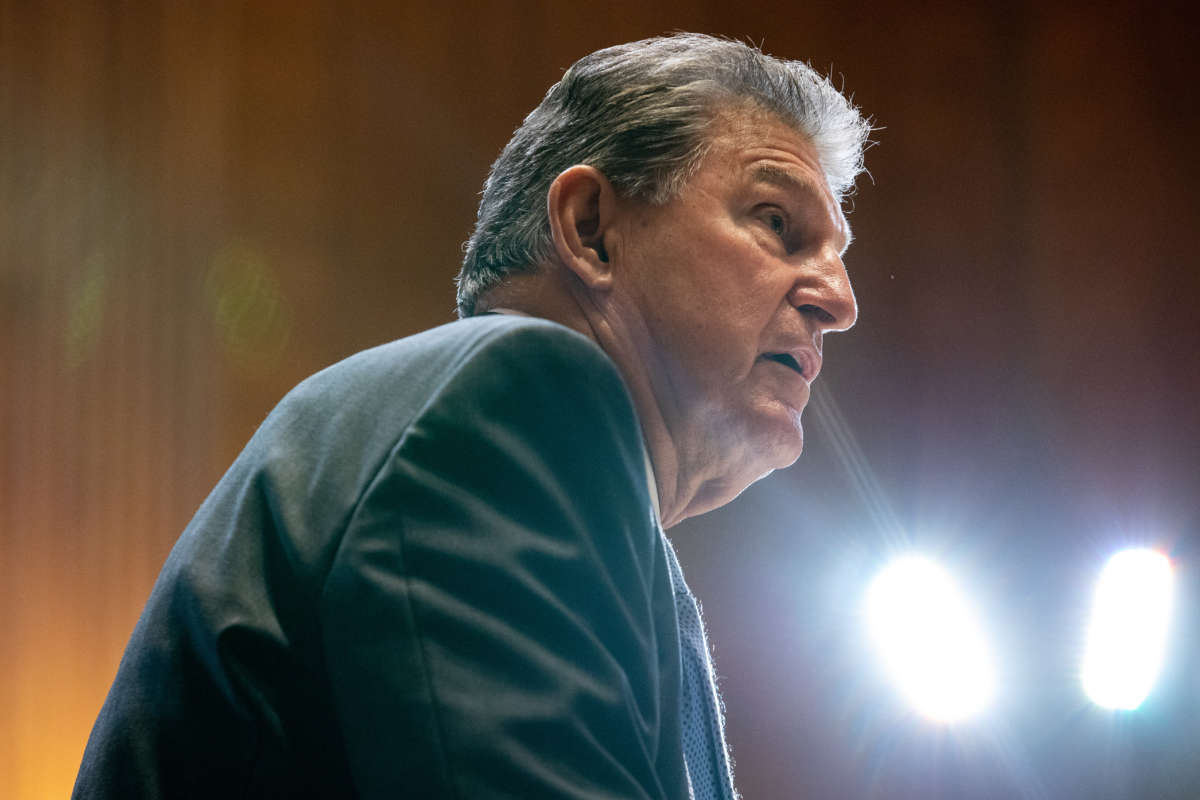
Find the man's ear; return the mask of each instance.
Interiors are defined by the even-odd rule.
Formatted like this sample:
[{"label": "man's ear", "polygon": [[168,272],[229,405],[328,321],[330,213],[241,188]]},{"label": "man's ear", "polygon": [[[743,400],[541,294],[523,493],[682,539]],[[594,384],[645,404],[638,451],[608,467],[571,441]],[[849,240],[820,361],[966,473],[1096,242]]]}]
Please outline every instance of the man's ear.
[{"label": "man's ear", "polygon": [[604,242],[610,230],[616,212],[616,194],[608,179],[596,168],[585,165],[575,165],[561,172],[551,184],[547,196],[547,208],[553,244],[559,260],[590,289],[604,291],[611,285],[611,270]]}]

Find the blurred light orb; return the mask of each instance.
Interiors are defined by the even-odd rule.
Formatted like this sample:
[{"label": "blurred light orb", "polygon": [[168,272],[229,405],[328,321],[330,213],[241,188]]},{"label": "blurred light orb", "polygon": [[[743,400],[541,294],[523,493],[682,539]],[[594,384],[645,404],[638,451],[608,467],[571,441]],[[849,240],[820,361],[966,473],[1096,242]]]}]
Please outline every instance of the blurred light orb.
[{"label": "blurred light orb", "polygon": [[883,661],[887,672],[917,711],[930,720],[945,723],[960,721],[982,710],[992,699],[995,679],[989,651],[981,629],[954,582],[941,567],[922,557],[908,556],[891,563],[872,582],[867,593],[866,611],[871,637]]},{"label": "blurred light orb", "polygon": [[1112,556],[1099,577],[1095,592],[1082,673],[1084,691],[1093,702],[1106,708],[1130,710],[1137,708],[1150,692],[1160,669],[1166,645],[1171,602],[1173,578],[1170,562],[1164,555],[1149,549],[1128,549]]}]

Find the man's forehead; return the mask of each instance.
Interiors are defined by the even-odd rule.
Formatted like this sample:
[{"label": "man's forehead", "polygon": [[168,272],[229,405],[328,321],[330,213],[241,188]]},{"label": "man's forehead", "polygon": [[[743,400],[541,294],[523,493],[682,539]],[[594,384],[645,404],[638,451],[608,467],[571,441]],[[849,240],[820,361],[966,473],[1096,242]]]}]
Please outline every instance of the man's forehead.
[{"label": "man's forehead", "polygon": [[[793,122],[776,113],[751,106],[745,110],[728,109],[717,114],[708,132],[710,152],[723,152],[735,161],[758,170],[761,164],[764,171],[761,177],[768,182],[773,178],[783,181],[790,181],[796,178],[807,181],[810,186],[782,188],[803,188],[833,195],[815,145],[810,136]],[[799,168],[794,171],[786,169],[789,161],[796,161]],[[783,154],[781,158],[772,158],[772,151]]]}]

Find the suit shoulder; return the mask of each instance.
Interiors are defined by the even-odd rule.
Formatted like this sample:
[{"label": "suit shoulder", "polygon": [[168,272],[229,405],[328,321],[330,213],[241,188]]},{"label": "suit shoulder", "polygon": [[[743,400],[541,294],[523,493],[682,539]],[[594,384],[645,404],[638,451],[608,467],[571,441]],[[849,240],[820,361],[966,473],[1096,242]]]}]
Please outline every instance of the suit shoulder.
[{"label": "suit shoulder", "polygon": [[461,369],[474,362],[523,358],[532,364],[559,362],[564,367],[574,364],[579,371],[616,373],[615,365],[593,341],[569,328],[544,319],[506,315],[487,315],[452,322],[357,353],[318,372],[298,385],[286,399],[292,401],[337,395],[381,392],[394,400],[398,395],[411,396],[414,390],[436,392],[439,384],[452,378]]},{"label": "suit shoulder", "polygon": [[644,460],[640,426],[632,400],[614,362],[591,340],[554,322],[510,317],[501,320],[468,351],[414,419],[397,445],[408,455],[432,443],[455,452],[479,454],[498,445],[526,453],[529,459],[556,464],[555,470],[570,469],[581,474],[592,474],[598,464],[606,464],[632,483],[634,494],[644,490]]},{"label": "suit shoulder", "polygon": [[502,317],[501,323],[489,325],[475,341],[467,353],[463,363],[476,360],[528,373],[545,371],[551,373],[550,377],[565,379],[572,378],[603,381],[611,379],[621,382],[615,365],[599,346],[590,339],[564,326],[542,319],[515,317]]}]

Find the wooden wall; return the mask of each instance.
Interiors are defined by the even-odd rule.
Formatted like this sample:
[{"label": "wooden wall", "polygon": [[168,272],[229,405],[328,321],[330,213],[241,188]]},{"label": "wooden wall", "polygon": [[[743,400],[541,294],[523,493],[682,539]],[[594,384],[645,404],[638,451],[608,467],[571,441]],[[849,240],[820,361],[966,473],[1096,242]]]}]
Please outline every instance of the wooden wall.
[{"label": "wooden wall", "polygon": [[[1182,5],[1032,3],[606,4],[525,3],[457,4],[294,2],[0,3],[0,792],[16,799],[66,796],[89,729],[156,572],[186,520],[274,402],[300,378],[356,350],[451,319],[456,266],[485,171],[512,129],[572,60],[597,47],[681,28],[755,39],[770,52],[832,68],[881,126],[851,218],[858,237],[849,262],[863,308],[857,332],[830,341],[823,391],[841,411],[897,523],[959,559],[1014,652],[1008,676],[1069,688],[1073,601],[1106,548],[1133,535],[1172,548],[1183,575],[1193,576],[1200,424],[1197,106],[1193,24]],[[1200,687],[1181,678],[1158,718],[1111,739],[1069,703],[1021,692],[993,745],[931,738],[892,713],[835,625],[853,602],[856,575],[888,544],[832,439],[810,413],[810,454],[724,510],[677,529],[677,540],[713,630],[741,787],[746,797],[1059,797],[1058,786],[1089,787],[1083,796],[1152,796],[1193,796],[1200,779],[1179,713],[1195,706]],[[1176,648],[1175,677],[1185,674],[1189,650]]]}]

